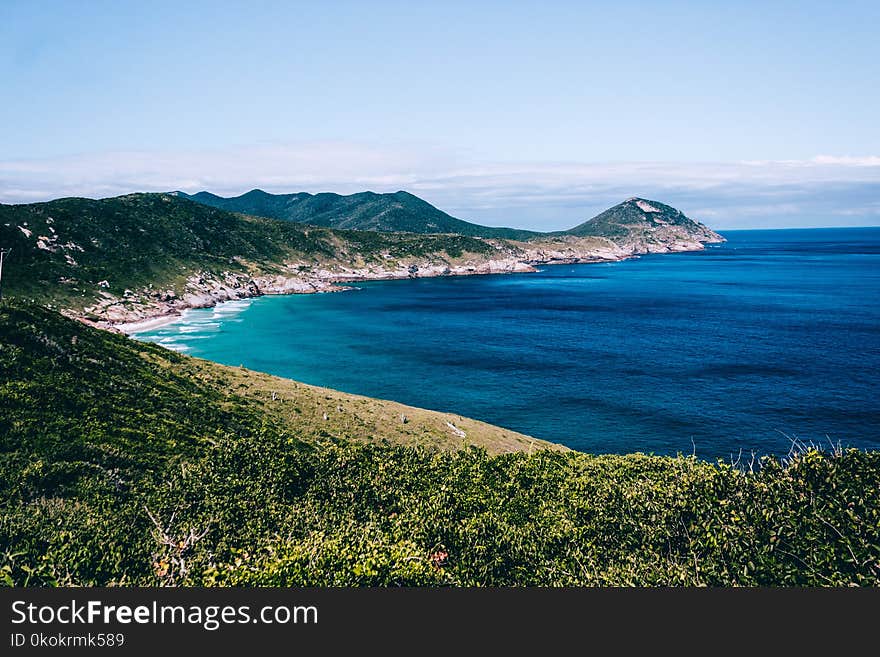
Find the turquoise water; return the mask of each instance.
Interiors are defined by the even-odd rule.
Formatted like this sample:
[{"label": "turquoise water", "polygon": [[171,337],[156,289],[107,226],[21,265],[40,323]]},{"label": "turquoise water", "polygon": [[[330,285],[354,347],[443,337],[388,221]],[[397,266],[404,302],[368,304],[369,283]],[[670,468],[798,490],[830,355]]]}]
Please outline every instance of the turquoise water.
[{"label": "turquoise water", "polygon": [[711,459],[751,452],[787,454],[793,439],[880,449],[880,228],[729,232],[728,242],[697,253],[648,256],[619,263],[546,267],[538,274],[440,278],[358,284],[359,290],[344,293],[260,298],[188,313],[183,321],[137,336],[197,356],[347,391],[470,416],[589,452],[692,453]]}]

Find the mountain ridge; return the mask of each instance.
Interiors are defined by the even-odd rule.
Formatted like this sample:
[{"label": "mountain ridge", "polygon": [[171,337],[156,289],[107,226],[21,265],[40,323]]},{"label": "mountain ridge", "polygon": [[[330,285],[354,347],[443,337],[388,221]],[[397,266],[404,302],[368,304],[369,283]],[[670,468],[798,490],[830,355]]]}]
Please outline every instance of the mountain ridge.
[{"label": "mountain ridge", "polygon": [[316,194],[305,192],[274,194],[256,188],[235,197],[224,197],[205,191],[189,194],[178,190],[169,194],[229,211],[332,228],[386,232],[413,232],[423,234],[448,233],[479,237],[528,241],[561,236],[617,238],[628,237],[637,238],[664,226],[676,226],[707,242],[723,241],[722,237],[701,223],[686,216],[682,211],[660,202],[640,197],[632,197],[567,230],[542,231],[484,226],[453,217],[415,195],[402,190],[391,193],[362,192],[346,195],[324,192]]},{"label": "mountain ridge", "polygon": [[254,189],[235,197],[222,197],[205,190],[191,195],[181,191],[170,192],[170,194],[229,211],[326,227],[355,230],[371,230],[383,232],[450,233],[478,237],[520,240],[539,235],[538,232],[511,228],[482,226],[453,217],[413,194],[402,190],[391,193],[379,193],[368,191],[347,195],[325,192],[314,194],[303,192],[284,194],[272,194],[259,189]]}]

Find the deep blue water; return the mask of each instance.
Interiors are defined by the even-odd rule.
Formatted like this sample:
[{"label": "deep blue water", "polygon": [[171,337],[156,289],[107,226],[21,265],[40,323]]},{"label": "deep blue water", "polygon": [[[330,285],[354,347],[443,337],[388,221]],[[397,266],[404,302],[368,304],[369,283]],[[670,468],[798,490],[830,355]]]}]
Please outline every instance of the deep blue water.
[{"label": "deep blue water", "polygon": [[878,449],[880,441],[880,228],[729,232],[727,243],[696,253],[649,256],[613,264],[549,266],[537,274],[459,277],[367,283],[347,293],[266,297],[188,313],[183,321],[137,336],[198,356],[343,390],[466,415],[590,452],[692,453],[711,459],[750,452],[787,454],[794,436],[803,441]]}]

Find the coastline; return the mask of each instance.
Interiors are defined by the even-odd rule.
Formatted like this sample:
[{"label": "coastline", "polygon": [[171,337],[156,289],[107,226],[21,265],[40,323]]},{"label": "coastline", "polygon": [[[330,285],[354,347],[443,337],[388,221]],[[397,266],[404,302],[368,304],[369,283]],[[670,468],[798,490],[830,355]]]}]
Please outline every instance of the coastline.
[{"label": "coastline", "polygon": [[154,317],[138,321],[121,323],[113,325],[114,328],[123,333],[130,335],[162,327],[163,326],[174,323],[185,318],[188,308],[178,313],[165,315],[158,315]]},{"label": "coastline", "polygon": [[70,313],[84,323],[113,332],[133,335],[180,321],[189,309],[212,308],[224,302],[274,295],[309,294],[346,291],[353,288],[345,283],[423,278],[538,272],[537,266],[545,266],[618,262],[648,254],[679,253],[703,250],[710,241],[682,240],[661,245],[651,244],[630,244],[628,248],[616,245],[579,251],[575,250],[560,251],[539,248],[522,252],[519,257],[484,260],[455,265],[420,262],[407,263],[395,269],[337,267],[333,269],[321,269],[305,276],[301,273],[291,276],[279,275],[247,276],[243,274],[224,272],[219,275],[203,272],[187,278],[186,293],[179,296],[170,291],[160,292],[150,289],[121,299],[105,293],[83,313]]}]

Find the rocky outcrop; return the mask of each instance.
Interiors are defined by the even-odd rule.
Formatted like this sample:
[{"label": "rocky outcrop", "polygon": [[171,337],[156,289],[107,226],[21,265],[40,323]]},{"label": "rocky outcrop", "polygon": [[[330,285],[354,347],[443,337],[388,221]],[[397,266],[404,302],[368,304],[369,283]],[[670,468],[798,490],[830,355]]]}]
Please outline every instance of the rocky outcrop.
[{"label": "rocky outcrop", "polygon": [[622,260],[633,255],[633,251],[621,247],[608,240],[592,238],[588,239],[572,237],[559,237],[536,241],[531,241],[523,244],[523,260],[531,265],[568,264],[581,264]]},{"label": "rocky outcrop", "polygon": [[332,279],[336,282],[352,282],[370,280],[380,280],[448,276],[515,273],[527,273],[536,271],[534,267],[521,259],[513,258],[506,258],[470,262],[463,264],[427,263],[414,263],[401,265],[394,269],[390,269],[378,267],[369,267],[348,269],[341,267],[338,272],[332,275]]},{"label": "rocky outcrop", "polygon": [[235,272],[210,273],[201,272],[187,278],[183,291],[179,294],[172,290],[156,290],[151,287],[137,291],[127,291],[123,297],[118,297],[104,290],[100,291],[98,301],[84,311],[93,318],[90,323],[106,328],[129,329],[153,318],[173,317],[188,309],[211,307],[222,302],[271,294],[307,294],[341,291],[349,288],[343,284],[361,281],[535,272],[538,265],[594,263],[617,261],[644,254],[689,251],[705,248],[701,241],[682,235],[677,231],[669,231],[663,235],[631,236],[619,244],[604,238],[563,236],[528,242],[506,242],[496,245],[501,258],[472,258],[463,262],[427,261],[406,260],[358,267],[336,264],[317,269],[294,263],[287,265],[289,273],[249,275]]},{"label": "rocky outcrop", "polygon": [[491,246],[488,253],[472,253],[454,258],[443,252],[417,257],[396,258],[387,252],[367,262],[358,256],[335,257],[321,263],[289,262],[273,272],[246,273],[225,271],[218,274],[205,271],[189,276],[180,291],[152,289],[126,290],[121,298],[104,289],[100,290],[98,300],[85,311],[99,326],[110,327],[140,322],[151,318],[177,315],[186,309],[211,307],[221,302],[270,294],[306,294],[347,290],[344,284],[361,281],[468,275],[535,272],[538,265],[591,263],[617,261],[645,254],[702,250],[705,244],[724,241],[723,237],[674,208],[655,201],[631,198],[570,231],[543,235],[523,241],[481,238],[482,242]]},{"label": "rocky outcrop", "polygon": [[87,322],[105,328],[117,325],[135,324],[153,318],[178,315],[187,309],[212,307],[226,301],[256,297],[265,294],[297,294],[336,291],[345,289],[328,280],[287,277],[281,275],[252,277],[240,273],[224,272],[217,276],[207,271],[187,278],[184,293],[178,294],[171,290],[155,290],[150,287],[118,297],[102,290],[96,303],[85,309],[86,315],[97,319]]},{"label": "rocky outcrop", "polygon": [[250,276],[238,273],[224,272],[218,276],[205,271],[187,278],[184,292],[178,295],[172,290],[154,290],[150,287],[136,292],[130,291],[121,297],[102,290],[96,303],[85,309],[85,314],[93,318],[87,322],[104,328],[120,327],[124,330],[150,319],[176,316],[188,309],[212,307],[221,302],[273,294],[307,294],[342,291],[350,288],[342,283],[375,280],[386,280],[444,276],[535,272],[534,266],[520,260],[509,258],[471,262],[463,264],[403,263],[394,268],[375,266],[357,268],[341,266],[302,273],[297,266],[291,264],[290,269],[298,273],[288,276],[279,274]]}]

